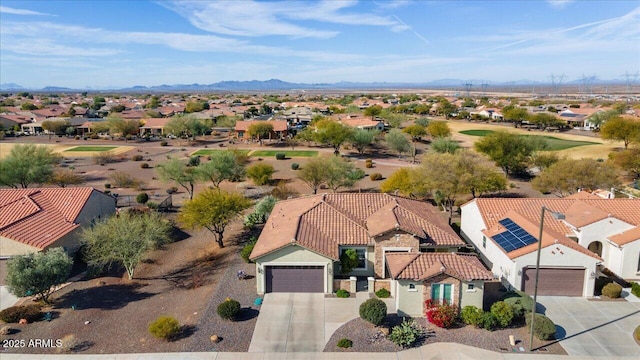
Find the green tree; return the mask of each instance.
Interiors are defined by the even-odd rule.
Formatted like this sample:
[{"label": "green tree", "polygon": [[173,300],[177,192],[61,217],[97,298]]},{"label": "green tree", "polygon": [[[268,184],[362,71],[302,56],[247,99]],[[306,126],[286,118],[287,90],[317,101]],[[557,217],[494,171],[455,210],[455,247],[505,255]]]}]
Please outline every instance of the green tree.
[{"label": "green tree", "polygon": [[59,285],[65,282],[69,276],[73,265],[73,261],[69,255],[61,248],[55,248],[45,251],[32,254],[13,257],[7,261],[7,270],[6,281],[9,291],[16,296],[21,297],[28,295],[39,295],[45,303],[49,303],[49,297],[55,286]]},{"label": "green tree", "polygon": [[212,233],[219,247],[224,247],[223,236],[227,225],[243,211],[251,206],[251,201],[239,194],[218,190],[208,189],[197,195],[193,200],[191,200],[185,203],[178,216],[179,221],[187,227],[196,228],[205,228]]},{"label": "green tree", "polygon": [[390,193],[398,193],[403,196],[410,197],[414,197],[419,194],[414,193],[416,189],[415,182],[418,179],[415,179],[415,171],[409,168],[400,168],[392,173],[388,178],[383,181],[380,187],[381,192]]},{"label": "green tree", "polygon": [[368,147],[373,143],[379,133],[379,132],[375,130],[359,129],[354,130],[350,141],[353,146],[358,152],[358,153],[363,154]]},{"label": "green tree", "polygon": [[200,119],[196,118],[192,115],[174,115],[165,126],[165,133],[174,135],[181,138],[185,137],[189,143],[193,137],[194,140],[198,136],[203,135],[210,131],[213,125],[213,121],[210,119]]},{"label": "green tree", "polygon": [[415,124],[405,127],[402,131],[405,133],[411,136],[412,140],[414,142],[421,139],[422,137],[427,135],[427,131],[425,127],[420,125]]},{"label": "green tree", "polygon": [[635,179],[640,178],[640,147],[626,149],[619,152],[613,152],[609,154],[609,158],[615,166],[623,170],[628,172]]},{"label": "green tree", "polygon": [[369,116],[373,119],[377,116],[378,116],[382,113],[383,109],[380,105],[373,105],[368,107],[364,110],[364,114],[365,116]]},{"label": "green tree", "polygon": [[629,144],[633,142],[640,142],[640,121],[627,117],[617,116],[611,118],[603,124],[601,125],[600,130],[601,137],[607,140],[622,141],[624,144],[624,148],[627,149]]},{"label": "green tree", "polygon": [[457,112],[457,107],[453,104],[452,104],[447,100],[443,98],[439,101],[437,111],[439,115],[445,116],[446,119],[449,119],[453,113]]},{"label": "green tree", "polygon": [[529,119],[530,116],[527,110],[524,108],[512,106],[504,106],[503,111],[504,119],[516,122],[521,122]]},{"label": "green tree", "polygon": [[431,143],[431,147],[435,152],[442,153],[449,153],[453,154],[460,148],[460,144],[456,141],[450,138],[439,137],[434,139]]},{"label": "green tree", "polygon": [[537,152],[532,158],[532,164],[536,166],[541,170],[545,170],[560,160],[560,157],[556,153],[550,152]]},{"label": "green tree", "polygon": [[316,194],[319,187],[325,182],[326,178],[326,169],[325,164],[323,158],[312,158],[305,164],[302,167],[297,173],[298,178],[308,185],[312,190],[313,194]]},{"label": "green tree", "polygon": [[27,144],[18,144],[11,149],[7,157],[0,159],[0,184],[14,188],[20,187],[25,188],[34,183],[46,183],[52,177],[54,166],[61,160],[61,156],[54,152],[50,147]]},{"label": "green tree", "polygon": [[247,133],[251,138],[256,137],[262,145],[262,139],[268,138],[273,131],[273,126],[271,123],[264,121],[255,121],[247,128]]},{"label": "green tree", "polygon": [[246,171],[244,162],[232,151],[215,151],[209,156],[210,160],[204,163],[201,163],[197,168],[198,176],[203,180],[210,180],[215,188],[219,188],[220,183],[225,180],[234,181],[244,178]]},{"label": "green tree", "polygon": [[155,109],[159,107],[160,106],[160,102],[158,96],[155,95],[151,97],[148,103],[146,103],[144,107],[147,109]]},{"label": "green tree", "polygon": [[325,182],[330,189],[335,192],[341,187],[353,187],[358,180],[362,179],[365,175],[364,171],[355,167],[353,163],[338,157],[332,157],[328,158],[322,158],[322,160],[325,164]]},{"label": "green tree", "polygon": [[451,135],[451,131],[448,125],[445,121],[433,121],[428,124],[427,130],[430,135],[435,138],[442,137],[448,137]]},{"label": "green tree", "polygon": [[487,155],[500,167],[508,174],[520,174],[526,172],[526,170],[536,152],[544,149],[546,143],[542,143],[537,138],[531,137],[526,137],[504,131],[497,131],[486,136],[476,142],[474,146],[476,150]]},{"label": "green tree", "polygon": [[426,128],[429,125],[430,119],[426,117],[423,117],[416,119],[414,122],[415,125],[418,125]]},{"label": "green tree", "polygon": [[149,250],[155,249],[164,244],[171,242],[170,234],[173,228],[172,224],[156,212],[136,213],[125,211],[101,221],[90,227],[84,228],[80,236],[82,242],[85,247],[85,257],[88,265],[100,268],[116,265],[124,267],[128,275],[129,279],[133,279],[135,270]]},{"label": "green tree", "polygon": [[140,125],[140,121],[136,119],[123,119],[121,116],[111,115],[106,119],[106,123],[112,136],[117,134],[125,138],[125,143],[128,137],[133,135],[137,135],[139,131]]},{"label": "green tree", "polygon": [[56,135],[60,135],[64,134],[66,129],[70,126],[69,122],[65,120],[46,120],[42,122],[42,128],[50,133],[52,133]]},{"label": "green tree", "polygon": [[201,112],[202,111],[206,109],[204,108],[208,109],[208,103],[199,101],[190,101],[186,103],[184,112],[187,113]]},{"label": "green tree", "polygon": [[545,113],[539,113],[529,118],[530,122],[536,125],[544,131],[545,130],[550,127],[560,127],[566,124],[565,122],[555,117],[554,115]]},{"label": "green tree", "polygon": [[397,129],[392,129],[385,135],[385,139],[390,149],[396,152],[401,156],[401,154],[409,152],[411,149],[411,145],[409,141],[405,136],[401,130]]},{"label": "green tree", "polygon": [[560,197],[567,196],[576,192],[580,189],[586,189],[593,190],[602,188],[606,189],[619,186],[620,182],[619,177],[619,172],[614,168],[612,164],[599,162],[594,159],[562,159],[557,162],[539,174],[532,182],[533,188],[544,193],[550,192]]},{"label": "green tree", "polygon": [[67,169],[55,168],[51,177],[47,182],[51,184],[59,186],[63,188],[70,185],[77,185],[82,184],[85,180],[84,176],[74,173],[71,169]]},{"label": "green tree", "polygon": [[38,108],[39,107],[30,102],[25,102],[21,104],[20,109],[23,110],[28,111],[33,110],[37,110]]},{"label": "green tree", "polygon": [[342,145],[352,137],[353,130],[351,128],[333,120],[322,120],[315,124],[315,131],[311,133],[314,141],[325,145],[329,145],[333,148],[336,155],[338,154]]},{"label": "green tree", "polygon": [[619,115],[615,110],[608,110],[606,111],[599,111],[592,115],[593,116],[588,117],[588,122],[590,123],[597,128],[598,128],[604,123],[610,119]]},{"label": "green tree", "polygon": [[184,162],[177,159],[171,159],[166,162],[155,167],[158,174],[163,181],[173,181],[186,190],[190,199],[193,199],[195,185],[199,179],[198,172],[196,167],[190,167]]},{"label": "green tree", "polygon": [[258,186],[268,184],[271,180],[272,175],[275,171],[273,165],[260,163],[251,166],[247,168],[246,173],[249,178]]}]

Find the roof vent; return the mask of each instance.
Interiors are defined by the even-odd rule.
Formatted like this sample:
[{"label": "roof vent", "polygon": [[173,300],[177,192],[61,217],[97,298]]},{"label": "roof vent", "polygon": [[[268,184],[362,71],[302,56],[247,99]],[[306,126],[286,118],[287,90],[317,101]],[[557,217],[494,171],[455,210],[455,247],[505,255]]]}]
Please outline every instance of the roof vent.
[{"label": "roof vent", "polygon": [[443,266],[441,266],[440,269],[441,272],[443,272],[447,269]]}]

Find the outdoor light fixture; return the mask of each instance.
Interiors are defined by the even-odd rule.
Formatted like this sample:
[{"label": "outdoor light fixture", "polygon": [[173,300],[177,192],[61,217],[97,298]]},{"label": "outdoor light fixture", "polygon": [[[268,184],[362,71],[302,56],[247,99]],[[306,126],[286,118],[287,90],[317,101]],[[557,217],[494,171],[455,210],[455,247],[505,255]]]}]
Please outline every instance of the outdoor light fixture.
[{"label": "outdoor light fixture", "polygon": [[539,276],[540,258],[541,252],[544,221],[545,212],[549,211],[555,219],[560,220],[565,220],[565,215],[559,212],[554,211],[548,208],[543,205],[541,208],[541,215],[539,232],[537,252],[536,269],[535,276],[534,289],[534,293],[532,311],[532,315],[530,331],[530,351],[533,351],[533,346],[534,326],[537,303],[537,297]]},{"label": "outdoor light fixture", "polygon": [[258,273],[262,274],[263,272],[263,268],[260,264],[260,266],[258,266]]}]

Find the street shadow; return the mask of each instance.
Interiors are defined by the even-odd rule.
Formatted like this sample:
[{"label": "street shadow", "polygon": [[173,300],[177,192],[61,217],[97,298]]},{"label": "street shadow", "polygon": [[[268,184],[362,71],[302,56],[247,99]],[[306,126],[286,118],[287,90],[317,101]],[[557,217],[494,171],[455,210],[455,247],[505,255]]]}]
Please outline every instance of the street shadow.
[{"label": "street shadow", "polygon": [[250,320],[255,318],[259,315],[259,311],[255,309],[253,309],[249,307],[247,307],[240,309],[240,310],[236,316],[235,319],[236,322],[240,322]]},{"label": "street shadow", "polygon": [[112,310],[119,309],[130,303],[146,299],[157,294],[138,291],[144,285],[136,284],[115,284],[99,286],[79,290],[75,289],[63,295],[56,300],[55,308],[73,308],[77,310],[88,309],[95,309]]}]

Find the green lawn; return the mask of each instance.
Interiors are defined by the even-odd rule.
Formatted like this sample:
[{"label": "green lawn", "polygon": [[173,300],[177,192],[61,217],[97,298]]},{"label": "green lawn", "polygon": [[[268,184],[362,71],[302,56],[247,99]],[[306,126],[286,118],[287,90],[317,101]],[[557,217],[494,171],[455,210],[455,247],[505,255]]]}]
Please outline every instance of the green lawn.
[{"label": "green lawn", "polygon": [[63,151],[67,152],[100,152],[109,151],[117,148],[119,146],[78,146],[71,148]]},{"label": "green lawn", "polygon": [[201,149],[192,153],[191,156],[205,156],[210,155],[215,152],[226,151],[236,151],[242,154],[246,155],[251,151],[247,149]]},{"label": "green lawn", "polygon": [[256,150],[249,155],[252,156],[263,156],[261,157],[275,156],[276,153],[284,153],[286,157],[315,157],[318,155],[318,151],[291,150]]},{"label": "green lawn", "polygon": [[[533,137],[540,137],[546,140],[548,146],[547,151],[556,151],[563,150],[575,147],[588,145],[601,144],[597,142],[585,141],[578,141],[562,139],[556,137],[544,135],[522,135],[520,136]],[[495,132],[492,130],[465,130],[459,132],[466,135],[475,136],[480,136],[480,137],[488,135]]]}]

